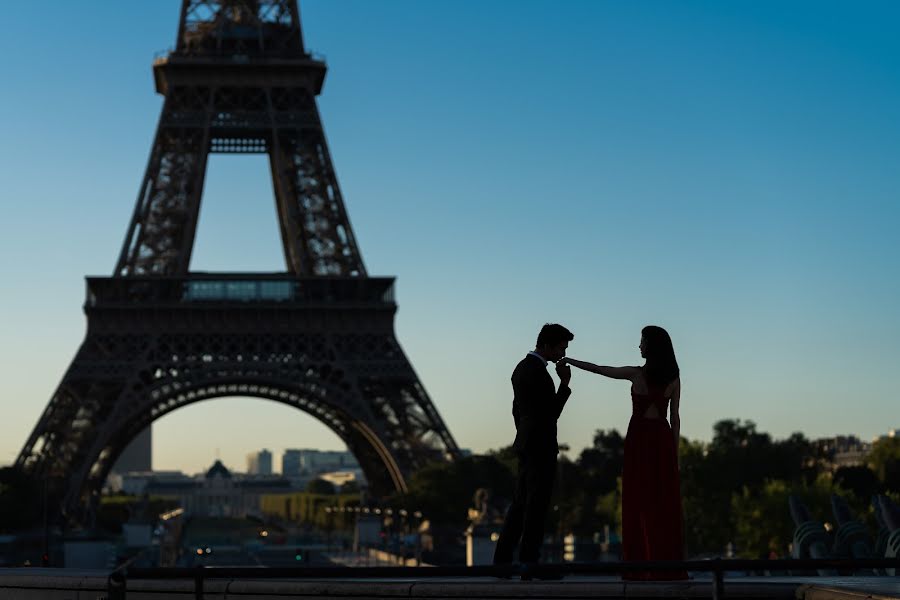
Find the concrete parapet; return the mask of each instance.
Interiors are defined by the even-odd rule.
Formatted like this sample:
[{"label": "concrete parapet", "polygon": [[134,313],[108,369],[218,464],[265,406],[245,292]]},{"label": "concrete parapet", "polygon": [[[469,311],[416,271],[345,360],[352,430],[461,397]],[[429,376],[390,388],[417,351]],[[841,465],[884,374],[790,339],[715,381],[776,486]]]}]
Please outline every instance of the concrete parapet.
[{"label": "concrete parapet", "polygon": [[896,578],[893,584],[885,578],[878,578],[874,582],[871,577],[857,580],[845,586],[822,584],[811,584],[802,586],[797,591],[797,600],[895,600],[900,598],[900,583],[896,583]]},{"label": "concrete parapet", "polygon": [[[203,599],[208,600],[244,599],[249,600],[285,600],[299,597],[310,600],[340,597],[349,599],[406,598],[411,600],[442,599],[485,599],[493,598],[535,600],[558,598],[598,598],[646,600],[668,598],[690,600],[712,598],[712,583],[708,578],[674,582],[624,582],[614,577],[570,576],[561,581],[535,581],[505,580],[482,577],[379,579],[208,579],[203,582]],[[878,577],[819,578],[813,577],[731,577],[724,582],[728,600],[883,600],[900,598],[900,585],[896,578]],[[11,569],[0,572],[0,600],[98,600],[107,598],[107,573],[98,571],[70,571],[58,569]],[[130,600],[191,599],[195,597],[194,581],[189,579],[172,580],[127,580],[126,598]]]}]

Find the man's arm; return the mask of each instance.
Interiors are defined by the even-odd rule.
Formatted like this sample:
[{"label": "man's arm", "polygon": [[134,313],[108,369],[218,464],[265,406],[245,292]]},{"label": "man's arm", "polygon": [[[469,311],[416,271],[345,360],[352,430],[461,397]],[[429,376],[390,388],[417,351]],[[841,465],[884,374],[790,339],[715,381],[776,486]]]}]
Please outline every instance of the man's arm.
[{"label": "man's arm", "polygon": [[566,402],[571,393],[569,385],[571,378],[571,369],[561,361],[556,364],[556,370],[560,380],[560,384],[555,396],[556,406],[555,417],[558,419],[562,412]]},{"label": "man's arm", "polygon": [[515,370],[513,374],[512,381],[514,396],[518,410],[518,420],[533,420],[536,416],[539,410],[539,387],[536,383],[535,370],[527,363],[520,363]]}]

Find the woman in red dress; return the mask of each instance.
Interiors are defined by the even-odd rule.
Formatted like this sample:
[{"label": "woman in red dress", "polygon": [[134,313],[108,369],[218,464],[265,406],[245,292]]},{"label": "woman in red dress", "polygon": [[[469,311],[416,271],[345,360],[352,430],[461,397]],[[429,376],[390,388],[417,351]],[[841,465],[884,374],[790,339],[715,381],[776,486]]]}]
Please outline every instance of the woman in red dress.
[{"label": "woman in red dress", "polygon": [[[677,455],[680,432],[679,406],[680,402],[680,374],[670,337],[662,327],[648,326],[642,330],[640,346],[641,356],[647,360],[642,367],[609,367],[567,358],[563,359],[566,364],[611,378],[630,381],[633,411],[625,440],[622,491],[622,519],[623,559],[629,561],[684,560],[682,509]],[[622,575],[626,579],[651,580],[687,579],[687,573],[683,571],[633,572]],[[670,419],[666,420],[667,406]]]}]

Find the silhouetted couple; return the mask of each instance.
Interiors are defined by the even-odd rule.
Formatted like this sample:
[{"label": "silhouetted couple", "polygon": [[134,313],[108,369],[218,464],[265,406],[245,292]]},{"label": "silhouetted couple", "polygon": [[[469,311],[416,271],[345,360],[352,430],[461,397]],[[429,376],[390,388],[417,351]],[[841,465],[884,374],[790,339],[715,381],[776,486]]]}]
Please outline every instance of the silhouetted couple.
[{"label": "silhouetted couple", "polygon": [[[513,446],[519,461],[517,484],[494,554],[494,564],[509,564],[513,562],[515,547],[519,547],[519,562],[526,566],[536,564],[539,560],[546,516],[555,479],[557,451],[556,423],[570,395],[571,366],[608,377],[630,381],[633,412],[625,439],[622,493],[622,522],[623,556],[624,561],[683,560],[683,527],[677,455],[680,424],[679,417],[680,385],[679,370],[670,337],[664,329],[652,325],[643,329],[639,348],[646,364],[633,367],[607,367],[564,357],[574,335],[560,324],[547,324],[540,330],[535,349],[519,362],[511,377],[513,389],[513,417],[517,432]],[[685,579],[686,572],[635,572],[623,575],[630,579]],[[558,389],[547,369],[549,362],[555,363],[560,382]],[[667,407],[670,413],[671,425],[666,419]]]}]

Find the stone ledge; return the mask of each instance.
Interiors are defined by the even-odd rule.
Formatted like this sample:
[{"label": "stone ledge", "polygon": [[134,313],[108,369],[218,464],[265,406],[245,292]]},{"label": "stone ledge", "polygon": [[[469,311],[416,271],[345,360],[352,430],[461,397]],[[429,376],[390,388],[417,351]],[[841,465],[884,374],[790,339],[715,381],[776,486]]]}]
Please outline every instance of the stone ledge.
[{"label": "stone ledge", "polygon": [[[493,579],[484,577],[364,579],[204,579],[204,596],[205,600],[256,599],[276,600],[299,597],[308,600],[331,598],[375,599],[384,598],[486,600],[492,598],[535,600],[556,598],[583,599],[592,598],[650,600],[666,598],[690,600],[711,599],[713,592],[711,579],[697,579],[675,582],[624,582],[615,577],[570,576],[560,581],[529,581]],[[728,599],[766,600],[900,600],[900,582],[897,578],[877,577],[818,578],[814,577],[734,577],[725,580],[725,595]],[[107,595],[107,571],[72,571],[31,568],[0,571],[0,600],[30,600],[34,599],[65,600],[105,600]],[[193,598],[195,582],[191,579],[171,580],[128,580],[126,591],[128,600],[153,600],[170,597]]]},{"label": "stone ledge", "polygon": [[900,582],[895,578],[891,581],[883,581],[889,578],[878,578],[880,581],[867,581],[868,578],[857,578],[843,585],[833,585],[809,584],[801,586],[797,591],[797,598],[804,600],[895,600],[900,599]]}]

